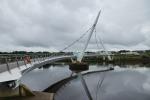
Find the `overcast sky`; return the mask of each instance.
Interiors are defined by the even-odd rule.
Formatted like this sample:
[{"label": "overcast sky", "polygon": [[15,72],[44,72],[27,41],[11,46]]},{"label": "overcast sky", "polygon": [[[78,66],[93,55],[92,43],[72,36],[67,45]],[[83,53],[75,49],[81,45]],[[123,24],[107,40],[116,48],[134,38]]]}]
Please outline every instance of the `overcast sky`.
[{"label": "overcast sky", "polygon": [[[61,50],[67,45],[81,36],[92,24],[100,8],[102,11],[99,21],[96,28],[96,32],[99,37],[103,40],[104,44],[108,50],[114,50],[127,49],[131,50],[150,49],[150,0],[0,0],[0,51],[12,51],[16,50],[39,51],[48,51]],[[94,35],[87,50],[93,50],[97,49],[95,42]],[[74,50],[83,47],[83,44],[86,37],[78,43],[73,47],[69,50]]]}]

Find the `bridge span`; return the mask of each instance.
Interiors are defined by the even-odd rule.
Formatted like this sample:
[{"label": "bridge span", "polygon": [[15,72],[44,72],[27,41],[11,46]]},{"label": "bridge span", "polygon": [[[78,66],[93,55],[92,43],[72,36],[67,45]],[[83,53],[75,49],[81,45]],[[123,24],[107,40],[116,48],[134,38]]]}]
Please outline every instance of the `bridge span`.
[{"label": "bridge span", "polygon": [[43,66],[47,64],[53,63],[53,62],[66,59],[70,59],[74,57],[73,55],[69,55],[65,56],[64,55],[62,56],[50,57],[44,58],[39,61],[34,61],[36,60],[32,59],[32,62],[27,64],[25,64],[20,61],[18,62],[22,63],[18,68],[16,64],[15,64],[16,62],[11,63],[8,65],[12,68],[9,70],[5,67],[7,66],[8,68],[7,64],[4,64],[0,65],[0,71],[1,69],[0,76],[0,82],[4,82],[18,80],[24,75],[36,68],[42,67]]},{"label": "bridge span", "polygon": [[[33,59],[31,59],[31,63],[28,63],[28,64],[23,61],[14,62],[10,63],[2,64],[0,66],[0,83],[2,82],[6,82],[10,81],[19,80],[22,76],[35,69],[43,66],[49,64],[53,63],[57,61],[68,59],[74,58],[77,56],[71,55],[57,55],[59,56],[54,56],[46,57],[38,59],[39,58]],[[99,54],[87,54],[83,56],[85,57],[98,56],[103,56]]]}]

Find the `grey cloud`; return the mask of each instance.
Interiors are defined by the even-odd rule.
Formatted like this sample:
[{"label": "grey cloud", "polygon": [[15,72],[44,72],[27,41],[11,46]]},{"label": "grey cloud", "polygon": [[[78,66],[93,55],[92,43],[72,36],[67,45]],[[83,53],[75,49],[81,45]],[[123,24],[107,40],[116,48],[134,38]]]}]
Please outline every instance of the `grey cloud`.
[{"label": "grey cloud", "polygon": [[[81,36],[81,34],[89,28],[95,17],[99,9],[102,8],[102,12],[97,27],[97,33],[102,39],[106,45],[108,49],[119,49],[128,47],[132,49],[137,49],[137,46],[142,49],[144,47],[148,49],[150,46],[149,30],[148,29],[150,25],[149,23],[150,13],[149,4],[148,6],[149,0],[122,0],[118,1],[112,0],[114,1],[106,0],[74,0],[34,0],[2,0],[0,3],[0,39],[1,41],[0,46],[3,46],[3,44],[7,44],[11,45],[9,51],[13,47],[17,49],[25,47],[26,48],[34,48],[39,47],[44,48],[47,50],[50,48],[57,49],[61,49],[74,40]],[[79,43],[74,46],[74,48],[81,48],[85,42],[86,38],[82,39]],[[90,44],[89,48],[93,49],[96,48],[94,37],[93,37]],[[81,28],[85,25],[84,29]],[[148,31],[142,31],[146,29]]]}]

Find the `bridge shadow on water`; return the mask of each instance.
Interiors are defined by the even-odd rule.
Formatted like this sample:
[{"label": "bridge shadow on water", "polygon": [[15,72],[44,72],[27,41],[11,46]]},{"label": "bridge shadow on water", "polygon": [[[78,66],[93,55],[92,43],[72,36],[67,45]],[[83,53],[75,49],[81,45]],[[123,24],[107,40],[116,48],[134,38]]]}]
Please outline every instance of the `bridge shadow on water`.
[{"label": "bridge shadow on water", "polygon": [[[121,66],[117,65],[113,65],[105,64],[107,65],[95,64],[91,64],[90,67],[89,72],[93,71],[93,73],[86,74],[85,73],[84,78],[87,84],[91,94],[92,94],[93,100],[150,100],[150,69],[144,66],[138,65],[140,64],[132,65],[123,65]],[[54,65],[56,66],[51,65],[51,66],[46,68],[36,69],[31,72],[23,77],[22,82],[23,83],[33,90],[40,91],[44,91],[46,88],[48,93],[52,90],[48,90],[51,86],[60,81],[67,78],[71,76],[71,71],[69,70],[68,65]],[[83,88],[81,83],[77,77],[74,78],[63,83],[57,90],[55,96],[54,95],[55,100],[88,100],[88,99]],[[115,71],[103,72],[97,72],[100,70],[105,69],[109,66],[111,66],[115,67]],[[104,81],[100,86],[100,82],[101,82],[104,77]]]}]

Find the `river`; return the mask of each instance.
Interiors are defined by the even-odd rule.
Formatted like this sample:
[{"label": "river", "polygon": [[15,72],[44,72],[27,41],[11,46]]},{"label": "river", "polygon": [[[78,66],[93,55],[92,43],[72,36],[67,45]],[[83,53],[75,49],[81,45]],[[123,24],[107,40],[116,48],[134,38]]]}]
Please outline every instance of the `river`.
[{"label": "river", "polygon": [[[84,78],[87,84],[91,94],[92,94],[93,100],[150,100],[150,69],[146,67],[137,65],[126,65],[122,66],[114,66],[115,70],[107,72],[98,72],[91,74],[84,75]],[[27,86],[31,89],[35,91],[42,91],[50,86],[55,83],[61,80],[70,76],[71,75],[71,71],[69,70],[68,65],[58,65],[56,66],[51,66],[47,68],[36,69],[26,75],[22,78],[21,82]],[[55,100],[88,100],[84,90],[80,81],[77,77],[71,81],[66,84],[66,85],[59,89],[55,95]],[[96,65],[90,65],[90,67],[89,71],[93,71],[105,69],[109,66],[107,65],[107,66],[95,64]],[[103,79],[103,82],[100,87],[100,84]],[[112,65],[108,65],[110,66],[112,66]]]}]

